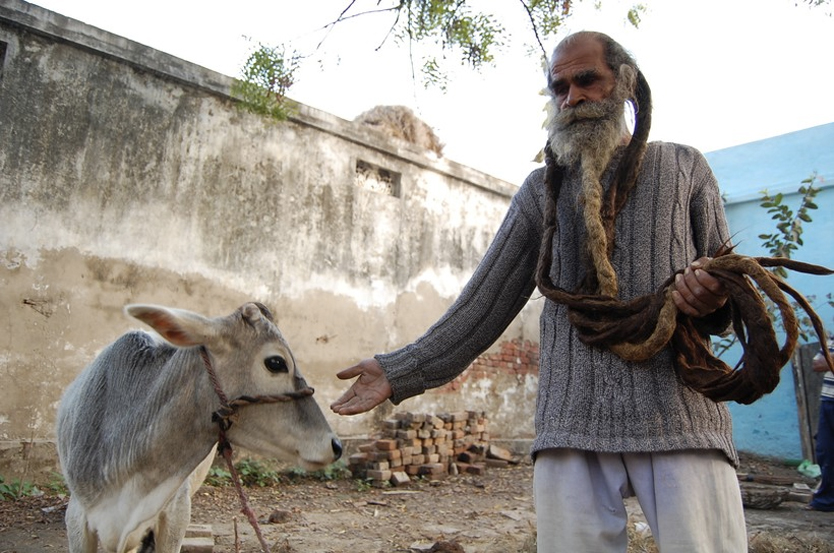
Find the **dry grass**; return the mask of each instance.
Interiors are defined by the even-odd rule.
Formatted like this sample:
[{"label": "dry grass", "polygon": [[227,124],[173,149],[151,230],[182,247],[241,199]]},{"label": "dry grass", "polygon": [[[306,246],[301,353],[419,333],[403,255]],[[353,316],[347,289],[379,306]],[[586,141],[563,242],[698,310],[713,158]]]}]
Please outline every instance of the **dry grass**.
[{"label": "dry grass", "polygon": [[834,545],[818,538],[802,538],[798,536],[775,535],[766,532],[762,532],[753,536],[749,542],[749,553],[834,553]]},{"label": "dry grass", "polygon": [[[762,532],[751,537],[749,541],[749,553],[834,553],[834,545],[818,538],[805,538],[793,535],[777,535],[766,532]],[[650,533],[641,531],[632,520],[628,526],[629,543],[627,553],[660,553]],[[527,539],[519,553],[536,553],[536,539],[535,534]]]},{"label": "dry grass", "polygon": [[443,145],[431,127],[417,117],[410,108],[403,106],[377,106],[355,117],[354,121],[370,127],[375,128],[392,137],[404,140],[421,147],[434,152],[439,156],[443,155]]},{"label": "dry grass", "polygon": [[[657,548],[651,535],[648,531],[641,531],[634,521],[630,520],[627,527],[629,543],[627,553],[659,553]],[[521,549],[518,553],[536,553],[537,544],[535,530],[532,535],[526,539]]]}]

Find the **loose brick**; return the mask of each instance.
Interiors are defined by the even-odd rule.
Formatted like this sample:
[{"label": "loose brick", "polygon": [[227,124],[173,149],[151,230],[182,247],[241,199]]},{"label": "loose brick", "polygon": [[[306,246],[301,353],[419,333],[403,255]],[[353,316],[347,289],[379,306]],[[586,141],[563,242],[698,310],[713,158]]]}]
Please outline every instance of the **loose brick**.
[{"label": "loose brick", "polygon": [[422,424],[426,419],[426,415],[424,414],[417,414],[413,413],[405,420],[408,420],[410,424],[411,423],[417,423]]},{"label": "loose brick", "polygon": [[363,463],[368,461],[369,457],[367,453],[357,453],[349,456],[349,464],[358,464]]},{"label": "loose brick", "polygon": [[469,466],[468,466],[466,471],[468,474],[479,475],[483,475],[486,469],[484,464],[474,464]]},{"label": "loose brick", "polygon": [[390,479],[391,484],[395,487],[398,487],[406,485],[410,482],[410,478],[407,473],[398,471],[393,473]]},{"label": "loose brick", "polygon": [[447,471],[446,467],[438,463],[428,463],[420,465],[419,469],[419,475],[433,475],[446,473]]},{"label": "loose brick", "polygon": [[377,440],[375,443],[377,449],[385,451],[392,450],[397,448],[397,444],[396,440],[388,439],[381,440]]},{"label": "loose brick", "polygon": [[389,480],[393,472],[389,470],[367,470],[367,477],[374,480],[385,481]]},{"label": "loose brick", "polygon": [[511,461],[513,457],[512,453],[508,449],[492,444],[490,444],[486,452],[487,457],[506,461]]}]

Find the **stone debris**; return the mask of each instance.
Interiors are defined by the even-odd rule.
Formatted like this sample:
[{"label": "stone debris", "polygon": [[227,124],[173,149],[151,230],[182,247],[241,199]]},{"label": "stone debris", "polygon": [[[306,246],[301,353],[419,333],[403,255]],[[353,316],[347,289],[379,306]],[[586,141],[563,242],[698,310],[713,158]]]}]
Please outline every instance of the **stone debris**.
[{"label": "stone debris", "polygon": [[489,443],[486,414],[481,411],[464,411],[434,415],[405,412],[396,414],[391,418],[381,422],[378,437],[359,446],[359,452],[349,456],[348,467],[354,478],[366,479],[373,487],[402,486],[409,484],[412,478],[419,477],[433,481],[440,480],[451,474],[483,474],[487,467],[505,467],[509,464],[517,462],[509,450]]},{"label": "stone debris", "polygon": [[213,553],[214,545],[213,533],[211,525],[197,524],[189,524],[187,528],[186,535],[181,545],[180,553]]}]

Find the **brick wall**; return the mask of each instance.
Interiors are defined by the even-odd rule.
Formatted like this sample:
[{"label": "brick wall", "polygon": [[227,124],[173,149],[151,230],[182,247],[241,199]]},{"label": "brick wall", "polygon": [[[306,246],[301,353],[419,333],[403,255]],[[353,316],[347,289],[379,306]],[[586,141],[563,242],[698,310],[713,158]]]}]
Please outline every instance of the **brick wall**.
[{"label": "brick wall", "polygon": [[538,367],[540,350],[538,343],[523,339],[512,339],[501,343],[497,353],[486,353],[478,357],[463,374],[439,389],[440,392],[457,392],[467,380],[474,379],[492,378],[498,374],[515,376],[538,375]]}]

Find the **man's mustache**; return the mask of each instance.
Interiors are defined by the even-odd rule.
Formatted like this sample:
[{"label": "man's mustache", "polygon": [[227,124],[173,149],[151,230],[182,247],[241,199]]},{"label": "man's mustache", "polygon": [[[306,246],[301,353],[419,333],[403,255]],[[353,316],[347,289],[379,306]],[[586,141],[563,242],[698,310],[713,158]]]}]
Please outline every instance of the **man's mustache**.
[{"label": "man's mustache", "polygon": [[553,116],[552,123],[556,128],[565,128],[577,122],[599,120],[611,115],[615,112],[616,104],[608,100],[604,100],[593,102],[583,102],[573,107],[565,107]]}]

